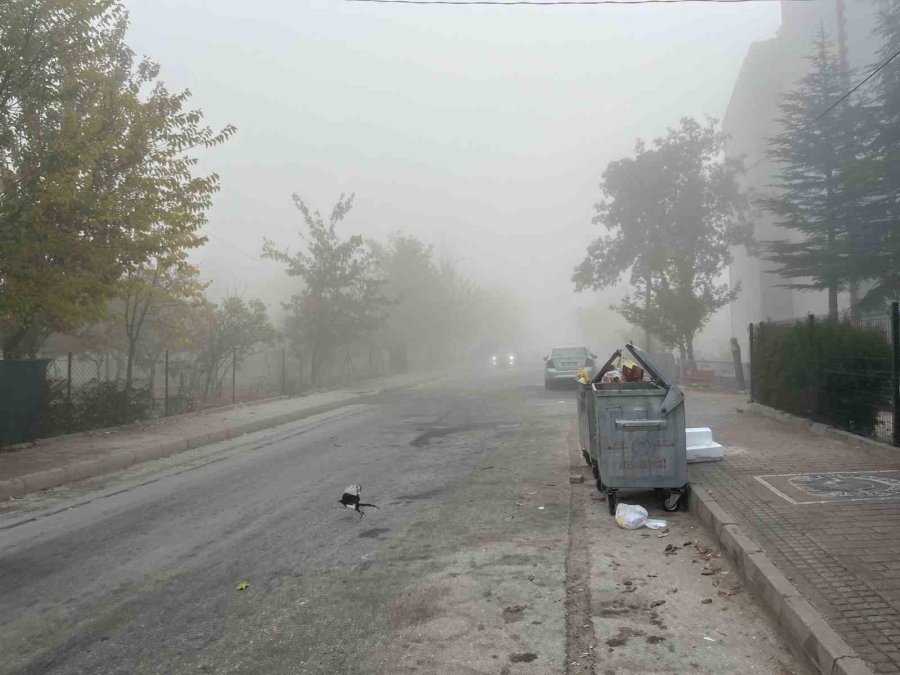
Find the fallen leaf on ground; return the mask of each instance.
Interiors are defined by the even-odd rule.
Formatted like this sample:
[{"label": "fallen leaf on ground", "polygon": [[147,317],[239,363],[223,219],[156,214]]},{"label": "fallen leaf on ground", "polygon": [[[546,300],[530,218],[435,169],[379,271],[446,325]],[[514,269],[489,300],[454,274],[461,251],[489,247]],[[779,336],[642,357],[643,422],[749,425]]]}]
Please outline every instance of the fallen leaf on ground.
[{"label": "fallen leaf on ground", "polygon": [[664,550],[664,554],[667,555],[674,555],[678,550],[680,548],[672,544],[667,544]]},{"label": "fallen leaf on ground", "polygon": [[236,590],[241,591],[245,590],[250,587],[249,586],[249,582],[247,581],[242,581],[237,584]]},{"label": "fallen leaf on ground", "polygon": [[663,605],[667,602],[664,600],[656,600],[652,602],[651,601],[650,608],[652,609],[659,606]]}]

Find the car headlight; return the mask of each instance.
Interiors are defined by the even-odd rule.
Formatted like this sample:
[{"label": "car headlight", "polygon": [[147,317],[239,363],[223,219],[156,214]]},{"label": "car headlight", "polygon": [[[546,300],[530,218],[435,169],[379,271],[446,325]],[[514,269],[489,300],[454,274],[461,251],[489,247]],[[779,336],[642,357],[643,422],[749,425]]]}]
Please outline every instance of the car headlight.
[{"label": "car headlight", "polygon": [[510,355],[509,357],[509,361],[512,362],[516,361],[515,360],[515,356],[514,355]]}]

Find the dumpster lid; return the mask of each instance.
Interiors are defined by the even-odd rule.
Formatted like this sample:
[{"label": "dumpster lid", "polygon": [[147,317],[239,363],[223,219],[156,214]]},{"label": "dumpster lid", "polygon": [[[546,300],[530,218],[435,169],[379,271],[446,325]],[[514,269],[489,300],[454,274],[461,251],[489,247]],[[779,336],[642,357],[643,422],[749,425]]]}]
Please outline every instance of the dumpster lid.
[{"label": "dumpster lid", "polygon": [[648,354],[633,344],[629,343],[625,347],[640,364],[648,374],[662,386],[669,389],[673,385],[671,380],[662,368],[657,365]]},{"label": "dumpster lid", "polygon": [[683,394],[664,371],[658,366],[648,354],[633,344],[627,343],[626,348],[652,378],[656,380],[657,384],[667,389],[668,391],[661,408],[662,414],[666,414],[685,401]]}]

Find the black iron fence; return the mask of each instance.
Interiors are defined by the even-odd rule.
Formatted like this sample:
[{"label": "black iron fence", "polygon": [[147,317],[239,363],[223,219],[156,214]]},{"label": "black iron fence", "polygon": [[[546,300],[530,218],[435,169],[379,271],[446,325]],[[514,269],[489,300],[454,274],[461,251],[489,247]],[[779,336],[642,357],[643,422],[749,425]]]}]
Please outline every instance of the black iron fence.
[{"label": "black iron fence", "polygon": [[900,446],[900,427],[897,422],[900,408],[900,307],[894,302],[889,315],[857,317],[848,315],[840,319],[810,316],[800,321],[764,322],[750,325],[751,376],[751,400],[862,435]]}]

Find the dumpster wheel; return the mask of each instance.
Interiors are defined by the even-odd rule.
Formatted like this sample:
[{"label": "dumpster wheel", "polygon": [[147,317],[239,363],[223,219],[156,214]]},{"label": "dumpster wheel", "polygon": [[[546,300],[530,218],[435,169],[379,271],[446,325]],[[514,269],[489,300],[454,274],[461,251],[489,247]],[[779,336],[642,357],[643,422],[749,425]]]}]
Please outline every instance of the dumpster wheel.
[{"label": "dumpster wheel", "polygon": [[687,494],[687,484],[684,487],[671,490],[665,499],[663,505],[665,511],[670,512],[675,512],[686,507]]},{"label": "dumpster wheel", "polygon": [[613,489],[606,489],[606,496],[608,509],[611,516],[615,516],[618,499],[617,491]]}]

